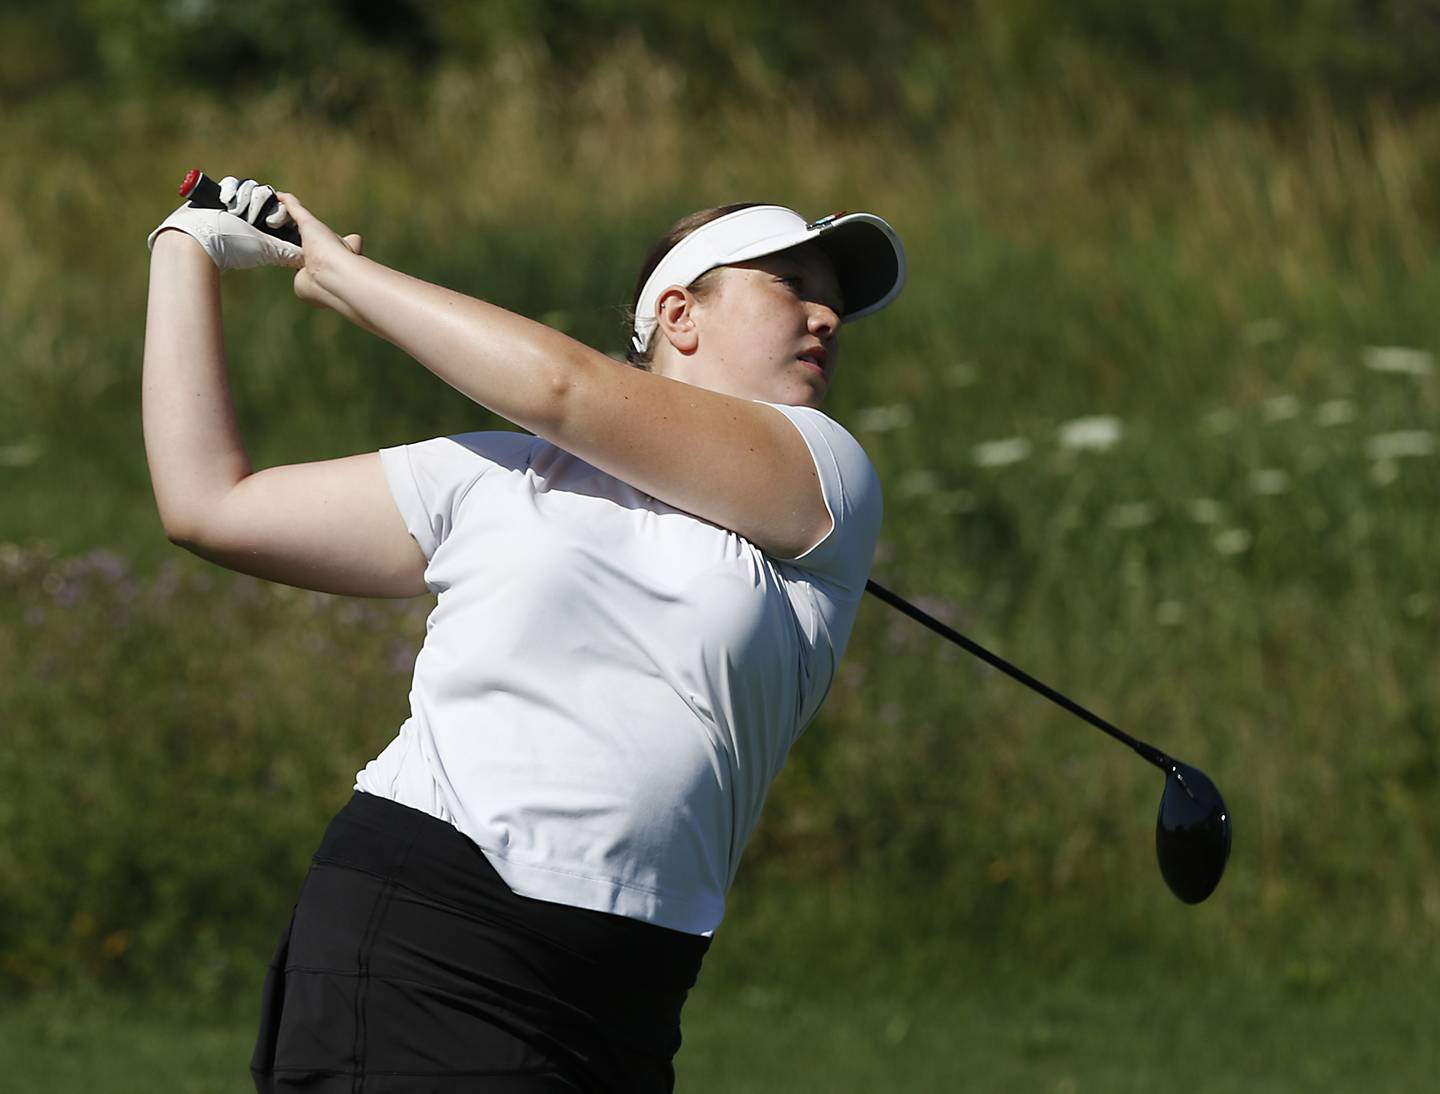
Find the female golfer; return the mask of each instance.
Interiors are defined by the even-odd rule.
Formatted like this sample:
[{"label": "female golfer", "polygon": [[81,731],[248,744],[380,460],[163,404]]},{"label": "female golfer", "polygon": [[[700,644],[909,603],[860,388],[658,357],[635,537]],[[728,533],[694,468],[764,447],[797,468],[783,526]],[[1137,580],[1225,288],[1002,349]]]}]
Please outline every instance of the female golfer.
[{"label": "female golfer", "polygon": [[[157,505],[169,538],[220,565],[288,584],[352,596],[436,596],[399,735],[357,775],[354,797],[329,825],[269,972],[253,1072],[260,1091],[659,1091],[672,1089],[680,1016],[772,779],[830,688],[864,588],[882,513],[877,478],[857,442],[818,410],[837,371],[841,324],[887,305],[904,284],[904,254],[889,225],[865,213],[810,222],[782,206],[729,206],[688,216],[657,244],[638,279],[628,366],[536,322],[372,262],[286,194],[268,226],[293,218],[302,248],[253,228],[271,191],[227,178],[221,190],[229,212],[181,207],[154,232],[144,371],[144,432]],[[341,459],[251,471],[226,386],[217,274],[246,264],[296,266],[295,292],[388,340],[459,391],[528,432],[475,432]]]}]

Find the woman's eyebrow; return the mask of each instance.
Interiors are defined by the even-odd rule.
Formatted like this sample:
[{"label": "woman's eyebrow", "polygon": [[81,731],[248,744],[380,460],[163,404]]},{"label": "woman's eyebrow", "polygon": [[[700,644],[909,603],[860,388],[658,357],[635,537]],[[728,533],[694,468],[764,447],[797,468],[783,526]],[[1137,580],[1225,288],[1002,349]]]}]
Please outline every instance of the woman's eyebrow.
[{"label": "woman's eyebrow", "polygon": [[777,270],[776,276],[798,275],[805,285],[807,292],[835,310],[839,315],[844,313],[843,293],[837,279],[835,279],[832,292],[827,282],[832,281],[823,269],[814,268],[797,258],[781,254],[772,257]]}]

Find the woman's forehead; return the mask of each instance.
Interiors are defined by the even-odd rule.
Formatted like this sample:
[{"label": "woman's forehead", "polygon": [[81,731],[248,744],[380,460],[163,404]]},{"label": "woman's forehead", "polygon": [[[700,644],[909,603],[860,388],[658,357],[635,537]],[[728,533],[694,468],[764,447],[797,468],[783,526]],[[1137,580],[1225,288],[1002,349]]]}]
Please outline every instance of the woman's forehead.
[{"label": "woman's forehead", "polygon": [[840,293],[839,278],[827,253],[815,244],[807,242],[780,252],[735,264],[741,268],[752,268],[771,271],[781,268],[795,268],[807,275],[816,282],[815,287],[834,293],[838,297]]},{"label": "woman's forehead", "polygon": [[808,270],[821,271],[833,275],[834,267],[829,255],[814,242],[806,242],[767,257],[795,262]]}]

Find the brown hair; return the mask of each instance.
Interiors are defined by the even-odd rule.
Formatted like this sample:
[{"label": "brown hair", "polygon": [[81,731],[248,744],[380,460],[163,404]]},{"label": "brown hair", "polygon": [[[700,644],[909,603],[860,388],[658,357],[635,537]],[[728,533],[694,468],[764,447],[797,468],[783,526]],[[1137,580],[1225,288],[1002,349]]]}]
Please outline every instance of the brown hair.
[{"label": "brown hair", "polygon": [[[631,306],[625,311],[626,331],[626,362],[638,368],[649,371],[653,360],[658,334],[653,334],[649,344],[643,353],[635,349],[632,340],[639,298],[650,276],[669,252],[686,237],[699,228],[725,215],[761,204],[750,202],[723,205],[694,212],[680,219],[651,248],[638,276],[632,296]],[[695,296],[702,299],[712,286],[714,269],[704,273],[687,287]]]}]

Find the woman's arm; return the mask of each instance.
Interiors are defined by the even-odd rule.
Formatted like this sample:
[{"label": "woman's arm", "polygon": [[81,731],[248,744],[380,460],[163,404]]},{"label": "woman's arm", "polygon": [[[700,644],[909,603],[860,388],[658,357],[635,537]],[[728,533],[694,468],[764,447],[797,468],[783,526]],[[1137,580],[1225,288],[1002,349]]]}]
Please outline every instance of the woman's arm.
[{"label": "woman's arm", "polygon": [[235,418],[226,371],[217,268],[198,244],[183,232],[171,230],[157,236],[152,254],[142,393],[142,416],[146,449],[158,511],[167,535],[176,543],[232,569],[284,583],[335,593],[366,596],[406,596],[424,593],[425,557],[407,531],[391,496],[377,454],[269,469],[253,474]]},{"label": "woman's arm", "polygon": [[393,343],[450,385],[492,411],[661,500],[744,535],[759,547],[784,558],[799,555],[822,539],[832,525],[812,459],[800,433],[775,408],[631,368],[556,331],[495,306],[409,276],[352,253],[291,195],[280,195],[303,233],[306,266],[295,276],[298,296],[333,309]]}]

